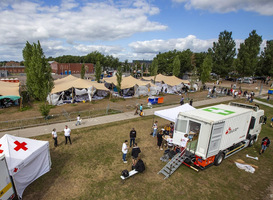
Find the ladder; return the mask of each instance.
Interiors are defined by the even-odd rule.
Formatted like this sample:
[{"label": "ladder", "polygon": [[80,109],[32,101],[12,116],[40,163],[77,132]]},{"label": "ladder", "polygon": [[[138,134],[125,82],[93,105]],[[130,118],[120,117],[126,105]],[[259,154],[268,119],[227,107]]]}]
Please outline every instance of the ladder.
[{"label": "ladder", "polygon": [[178,169],[178,168],[184,161],[186,159],[185,152],[186,149],[184,149],[181,153],[177,153],[162,169],[158,172],[158,174],[162,174],[166,177],[163,179],[166,179]]}]

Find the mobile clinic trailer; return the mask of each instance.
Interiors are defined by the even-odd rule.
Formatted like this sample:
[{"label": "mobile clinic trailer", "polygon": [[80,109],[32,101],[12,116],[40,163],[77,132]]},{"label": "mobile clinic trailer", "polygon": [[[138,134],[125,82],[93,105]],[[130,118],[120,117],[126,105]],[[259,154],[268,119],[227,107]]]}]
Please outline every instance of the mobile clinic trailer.
[{"label": "mobile clinic trailer", "polygon": [[15,191],[12,184],[11,178],[9,174],[7,164],[4,156],[0,156],[0,191],[0,199],[3,200],[10,200],[14,198],[15,196]]},{"label": "mobile clinic trailer", "polygon": [[259,107],[245,104],[235,103],[231,103],[227,105],[222,104],[198,109],[186,112],[180,112],[178,115],[173,136],[173,143],[180,146],[182,137],[186,134],[188,134],[189,141],[186,150],[169,162],[159,173],[163,174],[167,177],[174,172],[177,167],[173,167],[183,163],[196,170],[196,166],[201,169],[204,169],[212,164],[216,165],[220,165],[223,160],[246,147],[253,145],[253,143],[257,141],[263,121],[264,111],[259,109]]}]

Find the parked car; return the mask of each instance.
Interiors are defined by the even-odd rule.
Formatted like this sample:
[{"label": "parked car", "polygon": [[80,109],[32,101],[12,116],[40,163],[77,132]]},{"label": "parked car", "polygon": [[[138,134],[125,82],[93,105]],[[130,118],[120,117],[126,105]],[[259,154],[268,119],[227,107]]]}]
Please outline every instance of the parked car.
[{"label": "parked car", "polygon": [[244,77],[242,81],[242,83],[246,83],[251,84],[254,82],[252,78],[250,77]]}]

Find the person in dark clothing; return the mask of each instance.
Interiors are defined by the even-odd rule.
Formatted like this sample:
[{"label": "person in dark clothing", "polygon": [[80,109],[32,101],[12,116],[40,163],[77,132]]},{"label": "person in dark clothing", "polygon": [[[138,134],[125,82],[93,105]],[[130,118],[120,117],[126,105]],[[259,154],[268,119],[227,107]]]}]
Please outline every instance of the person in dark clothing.
[{"label": "person in dark clothing", "polygon": [[139,155],[140,152],[141,154],[141,151],[139,147],[138,148],[137,143],[134,143],[132,150],[132,154],[131,152],[132,158],[132,165],[135,166],[137,162]]},{"label": "person in dark clothing", "polygon": [[130,132],[130,147],[132,147],[132,143],[134,145],[135,144],[136,132],[134,128],[132,128],[132,130]]},{"label": "person in dark clothing", "polygon": [[189,103],[189,104],[191,107],[193,103],[193,99],[191,99]]},{"label": "person in dark clothing", "polygon": [[157,135],[157,141],[158,139],[157,144],[160,150],[163,150],[162,146],[163,138],[163,131],[164,129],[160,131]]},{"label": "person in dark clothing", "polygon": [[264,116],[263,124],[266,124],[267,118],[267,116]]},{"label": "person in dark clothing", "polygon": [[263,152],[264,154],[264,150],[265,151],[268,146],[269,148],[270,142],[270,141],[268,137],[266,137],[262,139],[261,145],[261,149],[259,153],[261,155]]}]

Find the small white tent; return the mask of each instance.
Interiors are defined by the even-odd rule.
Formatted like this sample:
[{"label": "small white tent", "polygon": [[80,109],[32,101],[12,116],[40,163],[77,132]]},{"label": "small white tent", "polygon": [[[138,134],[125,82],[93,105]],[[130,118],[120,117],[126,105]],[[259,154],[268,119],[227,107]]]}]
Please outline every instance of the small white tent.
[{"label": "small white tent", "polygon": [[154,112],[154,116],[155,115],[170,121],[172,122],[176,122],[176,119],[178,115],[180,112],[184,112],[192,110],[195,110],[195,108],[191,106],[187,103],[186,104],[176,107],[168,109],[161,110],[157,111]]},{"label": "small white tent", "polygon": [[0,156],[5,155],[8,167],[9,173],[13,178],[13,179],[18,196],[21,198],[26,187],[38,178],[49,171],[51,167],[51,160],[49,150],[49,142],[30,139],[26,138],[18,137],[6,134],[0,139]]}]

